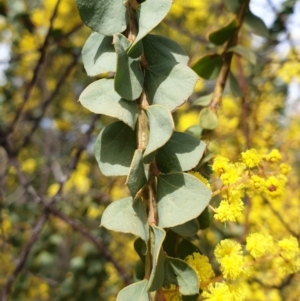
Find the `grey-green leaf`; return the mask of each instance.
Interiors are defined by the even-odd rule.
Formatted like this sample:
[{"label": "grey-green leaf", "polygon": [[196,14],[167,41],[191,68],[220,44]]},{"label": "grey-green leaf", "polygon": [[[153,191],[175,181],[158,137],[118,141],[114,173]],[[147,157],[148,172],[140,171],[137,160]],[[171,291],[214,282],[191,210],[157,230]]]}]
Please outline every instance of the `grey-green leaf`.
[{"label": "grey-green leaf", "polygon": [[116,34],[114,37],[114,44],[117,55],[117,68],[115,76],[115,91],[123,98],[127,100],[135,100],[141,95],[143,87],[144,80],[144,76],[139,64],[139,60],[131,58],[128,54],[127,50],[130,44],[129,40],[121,34]]},{"label": "grey-green leaf", "polygon": [[116,301],[127,301],[131,300],[138,301],[150,301],[152,300],[148,292],[147,293],[147,288],[148,280],[144,279],[144,280],[134,283],[124,288],[118,293]]},{"label": "grey-green leaf", "polygon": [[197,219],[193,219],[185,223],[171,228],[172,230],[173,231],[182,236],[186,237],[190,237],[196,234],[199,229],[199,224]]},{"label": "grey-green leaf", "polygon": [[174,128],[174,124],[172,116],[168,109],[163,106],[159,105],[153,105],[146,108],[146,112],[148,117],[150,130],[148,143],[144,153],[144,157],[148,155],[157,149],[163,146],[170,138],[173,132]]},{"label": "grey-green leaf", "polygon": [[207,95],[201,96],[192,103],[192,105],[198,106],[202,106],[204,107],[209,105],[212,98],[212,93]]},{"label": "grey-green leaf", "polygon": [[164,256],[161,248],[166,235],[166,232],[162,229],[152,224],[151,229],[152,241],[153,243],[151,247],[152,261],[152,270],[149,279],[148,287],[148,291],[153,291],[158,290],[162,286],[164,279]]},{"label": "grey-green leaf", "polygon": [[195,177],[189,174],[181,173],[172,173],[168,174],[160,174],[158,177],[157,192],[158,204],[157,202],[158,214],[158,227],[165,228],[173,227],[180,225],[198,217],[208,204],[212,194],[210,189]]},{"label": "grey-green leaf", "polygon": [[96,141],[94,150],[95,156],[99,165],[100,169],[104,175],[108,176],[112,176],[127,175],[129,171],[131,162],[136,148],[136,134],[132,129],[122,122],[115,122],[105,127],[99,135]]},{"label": "grey-green leaf", "polygon": [[187,64],[189,60],[189,57],[180,45],[174,41],[168,38],[162,36],[149,34],[142,40],[144,47],[144,54],[147,61],[149,65],[155,65],[164,63],[168,61],[172,62],[176,62],[180,63]]},{"label": "grey-green leaf", "polygon": [[200,140],[188,134],[179,132],[173,132],[173,134],[169,141],[161,148],[157,151],[156,158],[157,166],[161,172],[166,173],[178,171],[186,171],[191,169],[195,167],[199,162],[205,150],[206,144]]},{"label": "grey-green leaf", "polygon": [[186,100],[192,93],[195,85],[199,77],[186,65],[181,63],[168,62],[160,65],[150,66],[146,69],[145,78],[145,89],[148,99],[151,104],[158,104],[162,105],[166,107],[171,111],[175,110],[179,106],[183,104]]},{"label": "grey-green leaf", "polygon": [[216,78],[218,76],[223,64],[223,60],[221,55],[217,54],[208,54],[199,59],[193,66],[192,69],[201,77],[208,80],[212,80]]},{"label": "grey-green leaf", "polygon": [[130,233],[138,236],[145,241],[148,241],[149,235],[149,227],[148,223],[147,218],[146,208],[142,200],[138,199],[135,203],[131,197],[120,199],[121,200],[114,201],[106,208],[102,216],[101,222],[101,226],[114,231],[125,233]]},{"label": "grey-green leaf", "polygon": [[139,28],[138,34],[133,44],[134,45],[139,41],[145,36],[161,22],[167,14],[171,7],[173,0],[146,0],[139,5],[137,9],[138,20]]},{"label": "grey-green leaf", "polygon": [[84,67],[86,71],[89,76],[94,76],[98,75],[102,73],[111,72],[115,72],[116,68],[116,54],[113,47],[112,42],[112,37],[107,36],[94,32],[89,36],[89,37],[83,47],[82,52],[82,58]]},{"label": "grey-green leaf", "polygon": [[233,96],[238,97],[242,97],[243,95],[243,93],[240,86],[235,77],[231,71],[229,71],[229,83],[230,89],[233,95]]},{"label": "grey-green leaf", "polygon": [[123,99],[115,92],[114,87],[114,79],[102,79],[97,81],[96,81],[86,87],[84,91],[80,94],[79,100],[83,106],[89,110],[94,113],[107,115],[119,119],[125,123],[134,130],[137,119],[137,104],[133,102],[129,102]]},{"label": "grey-green leaf", "polygon": [[218,125],[218,119],[216,114],[211,108],[207,107],[203,109],[202,109],[199,115],[199,124],[201,128],[210,130],[214,130]]},{"label": "grey-green leaf", "polygon": [[122,32],[126,29],[127,23],[126,8],[123,0],[85,0],[76,0],[77,6],[79,10],[80,16],[84,23],[94,31],[98,32],[104,35],[111,36],[116,33]]},{"label": "grey-green leaf", "polygon": [[182,260],[177,258],[167,257],[166,260],[168,265],[172,268],[174,273],[175,273],[179,290],[182,295],[194,295],[198,294],[199,288],[199,283],[197,275],[194,269],[188,265],[185,261]]},{"label": "grey-green leaf", "polygon": [[244,20],[244,25],[248,30],[257,35],[267,38],[269,37],[269,31],[267,27],[262,19],[255,15],[250,11],[246,13]]},{"label": "grey-green leaf", "polygon": [[249,49],[244,47],[240,45],[237,45],[232,47],[227,50],[229,52],[233,52],[241,56],[250,62],[251,64],[255,65],[256,63],[256,56],[254,52]]},{"label": "grey-green leaf", "polygon": [[147,183],[147,179],[145,171],[145,169],[143,161],[143,154],[141,150],[140,149],[136,149],[131,164],[129,173],[127,177],[126,183],[130,191],[133,198],[134,200],[139,190]]}]

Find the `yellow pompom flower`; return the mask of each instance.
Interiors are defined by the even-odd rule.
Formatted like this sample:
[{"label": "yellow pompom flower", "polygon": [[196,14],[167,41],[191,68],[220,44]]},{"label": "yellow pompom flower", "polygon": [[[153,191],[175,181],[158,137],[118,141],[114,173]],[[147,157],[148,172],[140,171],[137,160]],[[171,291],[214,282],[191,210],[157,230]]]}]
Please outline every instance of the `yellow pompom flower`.
[{"label": "yellow pompom flower", "polygon": [[231,202],[225,199],[226,200],[222,200],[218,208],[216,208],[214,217],[215,219],[220,221],[221,222],[231,221],[235,222],[241,215],[243,211],[244,207],[244,205],[241,199],[236,199],[235,201]]},{"label": "yellow pompom flower", "polygon": [[242,152],[242,160],[246,165],[247,167],[252,168],[259,166],[262,160],[262,156],[260,155],[256,149],[251,149],[244,152]]},{"label": "yellow pompom flower", "polygon": [[280,247],[280,253],[283,258],[287,260],[291,260],[295,258],[298,254],[299,257],[299,246],[298,242],[296,238],[291,236],[290,238],[286,238],[281,240],[278,242],[278,246]]},{"label": "yellow pompom flower", "polygon": [[273,197],[277,197],[282,196],[284,192],[284,188],[286,181],[286,179],[284,178],[279,179],[274,176],[270,176],[265,182],[265,187],[264,192],[269,196]]},{"label": "yellow pompom flower", "polygon": [[241,255],[236,254],[232,254],[218,260],[221,266],[221,271],[224,278],[230,280],[236,280],[244,271],[243,267],[244,261],[244,257]]},{"label": "yellow pompom flower", "polygon": [[234,255],[234,254],[238,255],[242,255],[242,249],[240,244],[234,241],[229,239],[224,239],[226,240],[223,240],[217,245],[215,249],[214,254],[218,262],[224,258],[226,256]]},{"label": "yellow pompom flower", "polygon": [[263,190],[265,186],[265,179],[260,177],[257,175],[252,175],[249,181],[249,188],[250,188],[255,191],[263,191]]},{"label": "yellow pompom flower", "polygon": [[242,289],[238,286],[234,285],[229,285],[224,282],[218,282],[214,284],[210,284],[207,289],[202,293],[202,297],[207,301],[242,301],[244,298],[244,293]]},{"label": "yellow pompom flower", "polygon": [[185,260],[196,272],[198,277],[199,283],[199,287],[200,285],[203,289],[208,283],[211,278],[215,276],[214,272],[207,256],[203,255],[199,254],[201,253],[194,252],[193,254],[186,257]]},{"label": "yellow pompom flower", "polygon": [[252,257],[257,258],[261,257],[267,254],[272,249],[274,245],[273,238],[269,234],[257,233],[251,233],[246,239],[247,245],[246,243],[246,248],[250,253]]},{"label": "yellow pompom flower", "polygon": [[220,176],[221,175],[228,170],[230,165],[229,164],[229,159],[226,158],[222,156],[217,156],[214,160],[214,162],[212,166],[212,169],[216,176]]},{"label": "yellow pompom flower", "polygon": [[283,175],[284,175],[288,174],[291,170],[291,166],[287,164],[283,163],[281,164],[280,165],[280,170]]},{"label": "yellow pompom flower", "polygon": [[279,151],[277,150],[279,149],[273,149],[269,154],[265,156],[265,160],[269,162],[274,163],[279,161],[283,158],[282,157]]}]

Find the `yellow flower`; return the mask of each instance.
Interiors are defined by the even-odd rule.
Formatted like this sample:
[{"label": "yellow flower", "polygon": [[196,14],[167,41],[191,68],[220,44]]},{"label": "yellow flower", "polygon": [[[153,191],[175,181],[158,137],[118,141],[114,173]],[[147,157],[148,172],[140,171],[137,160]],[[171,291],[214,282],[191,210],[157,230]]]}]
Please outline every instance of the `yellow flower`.
[{"label": "yellow flower", "polygon": [[214,162],[212,166],[212,169],[216,176],[220,176],[221,175],[229,169],[229,160],[226,158],[222,156],[217,156],[214,160]]},{"label": "yellow flower", "polygon": [[299,246],[298,242],[296,238],[291,236],[290,238],[286,238],[281,240],[278,242],[278,246],[281,248],[280,253],[283,258],[287,260],[291,260],[295,258],[298,254],[299,257]]},{"label": "yellow flower", "polygon": [[260,177],[257,175],[252,175],[249,181],[249,187],[255,191],[262,191],[264,187],[265,179]]},{"label": "yellow flower", "polygon": [[244,298],[244,293],[242,288],[236,285],[229,285],[224,282],[219,282],[214,284],[210,284],[207,289],[202,293],[202,297],[207,301],[242,301]]},{"label": "yellow flower", "polygon": [[280,153],[277,149],[273,149],[269,154],[265,156],[265,160],[270,162],[273,163],[280,161],[282,158],[281,154]]},{"label": "yellow flower", "polygon": [[254,258],[258,258],[263,256],[267,254],[273,247],[274,246],[273,239],[269,234],[256,233],[252,233],[246,238],[246,242],[247,242],[246,248]]},{"label": "yellow flower", "polygon": [[241,255],[236,254],[233,254],[225,256],[221,259],[219,259],[219,262],[221,266],[221,271],[225,279],[234,280],[238,278],[243,272],[244,257]]},{"label": "yellow flower", "polygon": [[283,189],[285,185],[286,179],[283,178],[279,179],[274,176],[270,176],[265,182],[265,187],[264,192],[269,196],[274,197],[278,197],[282,195],[283,195],[284,190]]},{"label": "yellow flower", "polygon": [[236,255],[242,255],[242,251],[241,246],[240,244],[234,241],[229,239],[224,239],[226,240],[222,240],[216,247],[214,253],[218,262],[224,258],[225,256]]},{"label": "yellow flower", "polygon": [[285,175],[289,173],[291,170],[291,166],[287,164],[283,163],[281,164],[280,165],[280,169],[281,173]]},{"label": "yellow flower", "polygon": [[256,167],[261,163],[262,157],[258,152],[256,149],[251,149],[244,152],[242,152],[242,160],[246,165],[247,167],[251,168]]},{"label": "yellow flower", "polygon": [[194,252],[193,254],[186,257],[185,260],[196,272],[199,280],[199,286],[201,286],[201,288],[205,287],[211,278],[215,276],[211,265],[207,256]]},{"label": "yellow flower", "polygon": [[225,199],[226,200],[222,200],[218,208],[215,209],[216,213],[214,216],[215,219],[221,221],[221,222],[232,221],[236,221],[241,215],[243,211],[244,207],[244,205],[241,199],[238,199],[233,202],[230,203],[229,201]]}]

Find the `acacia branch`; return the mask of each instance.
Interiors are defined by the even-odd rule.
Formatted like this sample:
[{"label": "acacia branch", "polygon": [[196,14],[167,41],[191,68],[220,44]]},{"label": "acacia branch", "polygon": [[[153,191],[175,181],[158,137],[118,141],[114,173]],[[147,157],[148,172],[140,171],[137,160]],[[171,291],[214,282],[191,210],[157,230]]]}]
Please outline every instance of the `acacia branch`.
[{"label": "acacia branch", "polygon": [[14,270],[7,280],[0,293],[0,301],[7,301],[7,297],[11,290],[13,284],[17,277],[24,267],[25,263],[30,252],[33,246],[38,239],[41,232],[44,226],[49,218],[49,211],[48,206],[53,206],[61,197],[63,190],[64,185],[71,175],[72,172],[76,167],[79,161],[80,157],[88,142],[89,141],[97,119],[98,119],[99,115],[94,115],[90,126],[76,152],[75,155],[70,163],[66,174],[62,177],[58,183],[59,184],[59,188],[57,192],[48,203],[40,197],[32,185],[28,181],[22,172],[19,162],[13,157],[9,157],[12,165],[16,167],[17,173],[18,178],[22,186],[32,197],[35,202],[41,204],[45,205],[45,210],[43,214],[39,217],[32,229],[30,238],[26,244],[17,260],[16,259],[17,264]]},{"label": "acacia branch", "polygon": [[31,93],[38,79],[40,72],[40,70],[45,60],[46,56],[47,49],[49,44],[52,33],[53,24],[55,19],[57,15],[59,5],[61,0],[57,0],[53,13],[50,19],[50,23],[48,31],[43,44],[41,48],[40,49],[40,57],[37,63],[33,72],[33,75],[30,81],[25,88],[25,91],[23,97],[23,101],[16,114],[12,122],[6,131],[6,137],[14,131],[15,127],[21,116],[23,111],[26,104],[30,98]]},{"label": "acacia branch", "polygon": [[241,5],[241,7],[237,16],[237,26],[232,36],[227,43],[224,50],[222,54],[223,62],[219,75],[216,82],[211,101],[209,107],[215,111],[217,111],[218,107],[222,101],[222,97],[227,79],[230,69],[231,62],[234,54],[233,52],[228,52],[229,49],[237,44],[238,37],[244,18],[249,6],[250,0],[245,0]]}]

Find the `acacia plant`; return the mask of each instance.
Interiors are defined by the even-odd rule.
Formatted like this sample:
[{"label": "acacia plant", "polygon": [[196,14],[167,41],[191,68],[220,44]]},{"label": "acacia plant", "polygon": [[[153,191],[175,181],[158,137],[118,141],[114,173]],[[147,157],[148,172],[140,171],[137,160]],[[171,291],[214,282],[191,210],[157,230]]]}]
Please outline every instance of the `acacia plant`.
[{"label": "acacia plant", "polygon": [[[205,55],[193,66],[194,71],[188,66],[189,58],[179,44],[169,38],[149,33],[166,17],[173,0],[127,0],[124,4],[123,0],[76,0],[82,20],[94,31],[87,40],[82,52],[83,64],[89,76],[103,76],[91,84],[82,92],[79,99],[82,105],[94,113],[107,115],[120,120],[105,127],[99,135],[95,143],[95,155],[102,173],[106,176],[126,176],[126,184],[132,196],[115,201],[108,206],[102,216],[101,225],[110,230],[137,235],[134,246],[140,258],[135,273],[136,282],[119,291],[117,301],[138,300],[197,300],[200,288],[209,288],[201,297],[211,300],[243,300],[242,288],[234,285],[246,267],[254,265],[254,260],[266,254],[269,244],[257,251],[255,241],[265,239],[258,234],[249,238],[247,248],[253,258],[253,262],[245,262],[240,244],[229,240],[222,241],[215,250],[215,255],[221,266],[222,275],[214,278],[214,273],[205,256],[194,252],[198,249],[185,237],[192,237],[199,230],[210,226],[209,206],[215,213],[215,218],[221,222],[236,221],[243,209],[242,199],[245,188],[274,197],[286,182],[285,176],[280,177],[281,187],[274,176],[267,178],[265,163],[276,162],[281,158],[277,150],[264,157],[255,150],[242,153],[243,164],[231,164],[227,158],[218,157],[211,169],[224,185],[213,194],[207,182],[198,172],[211,157],[206,150],[206,144],[198,138],[203,131],[208,134],[218,126],[217,113],[228,77],[232,95],[239,97],[243,93],[230,69],[233,55],[238,55],[255,64],[255,54],[238,44],[238,36],[244,20],[251,30],[261,35],[267,34],[264,23],[249,11],[249,0],[239,1],[224,0],[225,5],[236,17],[224,27],[209,34],[210,43],[223,47],[222,52]],[[198,99],[194,104],[202,106],[200,114],[200,127],[193,129],[193,135],[174,131],[173,112],[186,101],[191,94],[199,76],[206,79],[217,79],[213,93],[207,97]],[[280,248],[284,249],[286,245],[293,245],[291,254],[285,257],[283,251],[275,251],[272,258],[280,256],[289,264],[299,248],[293,239],[281,243]],[[217,209],[209,205],[212,195],[221,195],[223,199]],[[198,271],[193,261],[198,261],[203,272]],[[287,273],[294,273],[299,268],[293,267]],[[227,283],[215,283],[225,279]],[[268,236],[267,243],[273,240]]]}]

